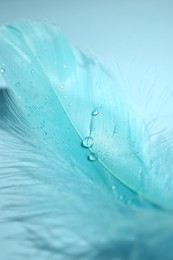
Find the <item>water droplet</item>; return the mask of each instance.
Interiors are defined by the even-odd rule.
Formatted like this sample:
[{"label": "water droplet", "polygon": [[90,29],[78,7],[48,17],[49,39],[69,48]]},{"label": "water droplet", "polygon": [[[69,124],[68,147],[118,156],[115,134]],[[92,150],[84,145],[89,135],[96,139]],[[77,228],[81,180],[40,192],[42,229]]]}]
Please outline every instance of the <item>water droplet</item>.
[{"label": "water droplet", "polygon": [[5,73],[5,69],[3,68],[1,68],[1,72],[2,74]]},{"label": "water droplet", "polygon": [[142,169],[141,170],[140,168],[138,172],[140,176],[142,173]]},{"label": "water droplet", "polygon": [[117,135],[118,131],[117,127],[116,126],[114,129],[114,133],[116,133]]},{"label": "water droplet", "polygon": [[21,96],[17,97],[20,99],[21,99]]},{"label": "water droplet", "polygon": [[99,110],[97,108],[92,112],[92,116],[97,116],[99,114]]},{"label": "water droplet", "polygon": [[65,65],[62,67],[65,69],[68,67]]},{"label": "water droplet", "polygon": [[71,102],[67,105],[71,106],[73,104]]},{"label": "water droplet", "polygon": [[63,89],[64,87],[64,85],[60,85],[60,88]]},{"label": "water droplet", "polygon": [[116,186],[114,184],[112,187],[112,190],[116,190]]},{"label": "water droplet", "polygon": [[128,205],[131,205],[132,203],[131,199],[130,201],[129,199],[127,202]]},{"label": "water droplet", "polygon": [[134,140],[132,143],[132,147],[134,150],[136,143]]},{"label": "water droplet", "polygon": [[20,86],[20,82],[17,82],[16,85],[16,87],[19,87]]},{"label": "water droplet", "polygon": [[109,152],[107,152],[106,151],[105,156],[108,156],[109,154]]},{"label": "water droplet", "polygon": [[123,201],[121,200],[123,200],[123,196],[121,194],[119,197],[119,200]]},{"label": "water droplet", "polygon": [[94,154],[90,154],[88,157],[88,160],[92,162],[96,161],[97,159],[95,155]]},{"label": "water droplet", "polygon": [[35,72],[32,68],[31,73],[31,74],[35,74],[33,73]]},{"label": "water droplet", "polygon": [[44,130],[43,135],[47,135],[47,131],[46,133]]},{"label": "water droplet", "polygon": [[94,140],[91,136],[88,136],[84,138],[82,142],[82,146],[86,148],[91,148],[93,146]]},{"label": "water droplet", "polygon": [[67,149],[69,150],[67,151],[70,151],[71,153],[72,149],[71,147]]}]

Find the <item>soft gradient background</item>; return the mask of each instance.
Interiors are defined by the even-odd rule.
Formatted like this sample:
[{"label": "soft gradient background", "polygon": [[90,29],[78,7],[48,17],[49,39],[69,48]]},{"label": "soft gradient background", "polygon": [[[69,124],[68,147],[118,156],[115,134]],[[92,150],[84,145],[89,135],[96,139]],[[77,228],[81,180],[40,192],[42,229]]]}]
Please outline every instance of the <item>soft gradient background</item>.
[{"label": "soft gradient background", "polygon": [[165,72],[169,79],[173,74],[173,0],[99,0],[43,0],[0,0],[0,25],[11,22],[23,19],[42,20],[52,22],[65,31],[71,41],[75,44],[88,49],[105,62],[111,65],[117,63],[124,67],[124,64],[129,65],[129,63],[139,62],[141,67],[146,62],[153,66],[157,65],[158,69]]}]

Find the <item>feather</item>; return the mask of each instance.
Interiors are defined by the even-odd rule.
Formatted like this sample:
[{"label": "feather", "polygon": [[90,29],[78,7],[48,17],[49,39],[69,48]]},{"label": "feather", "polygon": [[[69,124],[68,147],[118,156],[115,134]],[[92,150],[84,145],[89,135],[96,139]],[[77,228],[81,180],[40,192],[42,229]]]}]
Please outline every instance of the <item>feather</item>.
[{"label": "feather", "polygon": [[[0,147],[1,195],[4,199],[1,205],[3,226],[2,239],[2,244],[5,248],[7,238],[11,249],[2,251],[2,259],[11,259],[15,254],[17,259],[29,258],[45,259],[50,255],[51,259],[151,259],[167,259],[163,256],[168,248],[170,252],[168,260],[173,256],[170,242],[172,238],[171,212],[167,211],[172,209],[172,171],[171,167],[172,149],[171,143],[172,132],[167,133],[163,131],[157,133],[157,138],[153,138],[153,131],[156,120],[147,121],[143,114],[138,112],[122,86],[110,72],[94,58],[78,49],[71,46],[65,36],[55,26],[41,23],[23,22],[2,27],[0,31],[0,51],[1,71],[12,93],[6,90],[5,95],[1,93],[2,103],[2,116],[0,132],[2,137]],[[166,145],[166,157],[159,151]],[[158,219],[153,226],[149,224]],[[22,240],[25,246],[19,246]],[[10,230],[4,227],[10,225]],[[158,237],[159,232],[164,233]]]}]

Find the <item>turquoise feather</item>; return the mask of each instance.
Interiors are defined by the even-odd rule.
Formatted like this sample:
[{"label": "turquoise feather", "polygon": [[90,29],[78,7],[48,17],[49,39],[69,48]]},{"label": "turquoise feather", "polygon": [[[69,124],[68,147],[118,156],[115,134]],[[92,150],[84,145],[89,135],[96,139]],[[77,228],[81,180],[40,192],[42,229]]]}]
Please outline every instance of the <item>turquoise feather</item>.
[{"label": "turquoise feather", "polygon": [[[2,233],[12,237],[21,230],[21,237],[27,242],[22,250],[17,241],[10,240],[11,250],[2,252],[2,259],[9,259],[15,253],[18,260],[24,256],[33,258],[36,251],[38,255],[37,259],[46,259],[48,254],[53,259],[103,259],[149,259],[153,256],[157,259],[165,259],[165,248],[169,248],[170,260],[173,255],[171,242],[172,238],[172,213],[173,203],[171,158],[172,154],[172,145],[165,141],[163,147],[159,137],[166,141],[167,136],[163,137],[163,132],[154,142],[151,137],[152,133],[150,127],[146,124],[144,115],[137,111],[122,86],[109,71],[96,60],[80,50],[71,46],[65,36],[55,26],[41,23],[23,22],[2,27],[0,31],[0,51],[1,71],[12,93],[8,91],[3,92],[0,131],[2,137],[0,141],[1,177],[7,175],[13,189],[2,195],[6,198],[3,203],[4,213],[3,218],[6,223]],[[18,184],[13,180],[13,174],[17,176]],[[6,187],[6,177],[0,187]],[[166,146],[166,157],[162,150]],[[46,231],[46,224],[50,229],[50,233]],[[38,235],[38,242],[32,242]],[[165,235],[158,236],[159,230]],[[144,244],[147,249],[141,247],[140,243]],[[6,201],[12,201],[10,207]],[[12,228],[8,230],[9,221]],[[12,215],[10,209],[14,207]],[[6,242],[2,239],[4,247]],[[164,163],[164,168],[159,166]],[[17,209],[22,208],[22,212]]]},{"label": "turquoise feather", "polygon": [[[18,103],[37,136],[51,149],[55,152],[62,153],[67,159],[69,156],[69,151],[73,150],[74,157],[79,159],[80,164],[87,164],[87,168],[93,167],[87,162],[87,158],[93,157],[97,159],[99,164],[107,171],[112,174],[126,186],[148,200],[163,207],[172,208],[172,201],[173,195],[168,185],[165,190],[164,181],[160,183],[160,175],[156,179],[152,170],[152,166],[150,154],[155,152],[155,147],[150,147],[149,140],[148,130],[143,121],[133,110],[123,92],[122,88],[110,73],[105,69],[96,61],[70,45],[62,33],[54,26],[38,23],[27,23],[6,26],[1,29],[0,43],[1,49],[0,60],[5,67],[5,71],[4,75],[6,80],[18,99]],[[84,138],[89,136],[93,139],[93,144],[89,151],[82,148],[80,144]],[[97,117],[92,114],[94,110],[98,110]],[[168,177],[172,185],[171,173]],[[154,182],[150,181],[155,178]]]}]

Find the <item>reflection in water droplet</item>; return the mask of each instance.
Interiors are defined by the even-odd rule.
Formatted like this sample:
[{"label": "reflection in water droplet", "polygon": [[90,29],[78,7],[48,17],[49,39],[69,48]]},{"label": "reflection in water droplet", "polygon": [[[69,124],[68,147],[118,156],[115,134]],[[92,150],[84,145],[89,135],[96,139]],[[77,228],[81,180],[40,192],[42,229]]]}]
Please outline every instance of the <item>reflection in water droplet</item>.
[{"label": "reflection in water droplet", "polygon": [[82,146],[86,148],[91,148],[93,146],[94,140],[91,136],[87,136],[89,137],[85,137],[82,142]]},{"label": "reflection in water droplet", "polygon": [[3,68],[1,68],[1,72],[2,74],[5,73],[5,69]]},{"label": "reflection in water droplet", "polygon": [[47,135],[47,131],[46,133],[44,130],[43,135]]},{"label": "reflection in water droplet", "polygon": [[20,83],[18,81],[16,84],[16,87],[19,87],[20,85]]},{"label": "reflection in water droplet", "polygon": [[92,162],[96,161],[97,159],[95,155],[94,154],[90,154],[88,157],[88,160]]},{"label": "reflection in water droplet", "polygon": [[97,116],[99,114],[99,110],[97,108],[92,112],[92,116]]}]

